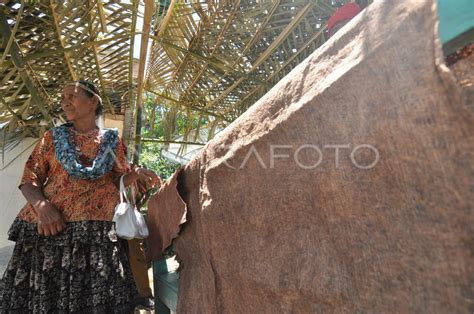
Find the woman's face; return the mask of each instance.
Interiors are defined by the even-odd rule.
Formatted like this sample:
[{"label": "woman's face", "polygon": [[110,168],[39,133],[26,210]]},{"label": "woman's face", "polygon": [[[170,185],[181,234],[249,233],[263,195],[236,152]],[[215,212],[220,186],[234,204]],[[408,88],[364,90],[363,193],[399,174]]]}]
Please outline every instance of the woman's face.
[{"label": "woman's face", "polygon": [[63,110],[66,115],[67,120],[71,121],[75,121],[83,119],[90,119],[91,117],[95,117],[95,112],[97,105],[98,101],[96,97],[89,97],[84,90],[78,87],[71,85],[64,88],[61,100],[61,106]]}]

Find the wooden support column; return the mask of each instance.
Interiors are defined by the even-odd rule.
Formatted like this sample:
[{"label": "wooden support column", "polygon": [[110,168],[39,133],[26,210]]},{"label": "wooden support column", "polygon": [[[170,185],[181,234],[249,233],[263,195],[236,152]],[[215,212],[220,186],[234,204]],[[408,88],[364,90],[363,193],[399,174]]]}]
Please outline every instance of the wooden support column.
[{"label": "wooden support column", "polygon": [[146,0],[145,3],[144,22],[143,20],[142,37],[140,51],[140,59],[138,75],[137,88],[137,97],[135,115],[136,115],[135,124],[136,128],[135,133],[135,143],[134,162],[138,162],[139,158],[140,150],[141,126],[141,115],[143,104],[143,90],[145,74],[145,66],[147,61],[148,39],[149,41],[151,20],[153,14],[154,6],[154,0]]},{"label": "wooden support column", "polygon": [[129,101],[128,106],[125,107],[125,114],[124,127],[122,135],[128,146],[134,137],[134,132],[133,128],[134,126],[133,117],[129,120],[130,115],[134,116],[133,115],[133,110],[135,106],[135,88],[136,88],[133,76],[134,60],[134,51],[136,30],[136,26],[138,11],[139,0],[133,0],[132,3],[133,6],[132,11],[132,21],[130,30],[129,34],[130,38],[129,61],[128,84],[128,97]]}]

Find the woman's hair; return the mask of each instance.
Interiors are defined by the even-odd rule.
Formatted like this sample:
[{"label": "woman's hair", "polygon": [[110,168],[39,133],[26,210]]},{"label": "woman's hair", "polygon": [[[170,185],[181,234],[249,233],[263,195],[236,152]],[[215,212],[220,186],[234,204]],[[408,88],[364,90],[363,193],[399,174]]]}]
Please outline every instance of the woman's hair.
[{"label": "woman's hair", "polygon": [[87,87],[91,91],[81,88],[87,96],[91,98],[95,96],[93,95],[96,94],[99,98],[98,104],[96,109],[95,114],[96,117],[100,116],[103,112],[103,106],[102,102],[100,98],[100,94],[99,90],[97,88],[92,82],[84,80],[79,80],[78,82],[83,85]]}]

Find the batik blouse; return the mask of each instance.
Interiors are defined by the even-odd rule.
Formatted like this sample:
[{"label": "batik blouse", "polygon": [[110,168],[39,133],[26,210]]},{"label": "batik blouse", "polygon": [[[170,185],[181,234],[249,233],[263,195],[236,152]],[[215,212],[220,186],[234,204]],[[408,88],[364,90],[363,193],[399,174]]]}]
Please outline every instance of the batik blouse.
[{"label": "batik blouse", "polygon": [[[42,138],[37,144],[26,163],[19,187],[26,183],[31,183],[36,186],[41,187],[44,195],[62,214],[65,221],[103,220],[112,221],[115,207],[119,201],[119,191],[114,183],[125,173],[130,169],[126,156],[126,148],[120,138],[115,151],[116,158],[113,169],[102,177],[96,180],[79,179],[69,175],[56,158],[51,130],[46,132]],[[98,129],[84,134],[76,132],[70,127],[76,148],[80,151],[80,160],[83,165],[90,166],[99,149],[102,132]],[[28,203],[20,211],[17,218],[30,222],[37,223],[37,215],[32,205]]]}]

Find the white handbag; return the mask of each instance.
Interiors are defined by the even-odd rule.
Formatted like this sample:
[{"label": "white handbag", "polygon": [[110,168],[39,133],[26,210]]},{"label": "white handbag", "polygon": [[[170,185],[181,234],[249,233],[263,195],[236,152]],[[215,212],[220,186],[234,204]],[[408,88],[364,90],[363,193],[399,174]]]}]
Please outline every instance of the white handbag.
[{"label": "white handbag", "polygon": [[129,201],[126,194],[126,190],[123,181],[123,174],[120,179],[120,203],[116,206],[113,220],[115,223],[116,232],[118,237],[129,240],[131,239],[138,238],[143,239],[148,237],[149,233],[145,220],[142,214],[137,210],[135,202],[134,189],[132,184],[131,189],[131,196],[132,202]]}]

